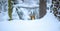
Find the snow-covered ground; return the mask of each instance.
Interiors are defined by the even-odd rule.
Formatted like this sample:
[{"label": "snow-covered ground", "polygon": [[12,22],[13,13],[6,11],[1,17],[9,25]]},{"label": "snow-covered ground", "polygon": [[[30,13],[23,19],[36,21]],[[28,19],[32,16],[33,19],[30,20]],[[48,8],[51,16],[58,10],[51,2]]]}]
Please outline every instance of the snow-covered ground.
[{"label": "snow-covered ground", "polygon": [[[60,23],[55,17],[52,13],[51,14],[49,10],[47,10],[47,12],[45,16],[43,18],[34,20],[19,20],[18,15],[17,18],[16,19],[9,21],[8,20],[9,18],[7,13],[9,12],[4,12],[0,13],[0,31],[60,31]],[[17,11],[12,12],[15,13],[14,17],[15,16],[18,14],[14,12],[16,12]],[[49,4],[49,6],[50,6],[50,5]],[[15,9],[15,8],[14,7],[14,9]],[[17,19],[18,19],[18,20],[17,21]]]},{"label": "snow-covered ground", "polygon": [[53,14],[48,11],[46,15],[42,18],[37,20],[18,20],[6,21],[0,22],[0,31],[60,31],[60,25],[58,21],[54,16]]}]

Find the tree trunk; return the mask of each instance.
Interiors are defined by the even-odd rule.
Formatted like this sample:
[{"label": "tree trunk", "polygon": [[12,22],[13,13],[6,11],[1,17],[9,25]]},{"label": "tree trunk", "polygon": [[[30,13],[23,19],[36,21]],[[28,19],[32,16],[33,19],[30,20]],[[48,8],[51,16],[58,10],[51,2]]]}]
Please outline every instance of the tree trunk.
[{"label": "tree trunk", "polygon": [[12,5],[11,1],[13,0],[8,0],[8,14],[10,18],[9,20],[13,19],[12,18]]},{"label": "tree trunk", "polygon": [[41,19],[46,13],[46,0],[40,0],[39,6],[40,4],[39,8],[40,6],[39,15]]}]

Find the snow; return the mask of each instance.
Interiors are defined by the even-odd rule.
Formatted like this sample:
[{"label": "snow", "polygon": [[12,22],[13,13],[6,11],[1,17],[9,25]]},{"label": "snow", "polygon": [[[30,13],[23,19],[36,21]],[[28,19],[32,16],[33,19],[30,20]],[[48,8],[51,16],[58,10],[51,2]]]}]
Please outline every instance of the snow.
[{"label": "snow", "polygon": [[[12,17],[14,20],[19,20],[19,17],[18,14],[17,14],[16,9],[17,7],[21,7],[22,6],[22,7],[26,7],[26,8],[34,8],[34,7],[37,7],[38,9],[39,5],[37,5],[35,3],[30,5],[25,3],[21,3],[19,2],[20,4],[13,5],[14,8],[13,9]],[[8,10],[7,6],[8,6],[7,2],[4,4],[4,5],[2,5],[2,10],[0,14],[0,17],[1,18],[0,21],[2,21],[2,20],[4,21],[9,19],[8,12],[7,10]],[[24,12],[24,16],[23,16],[24,20],[27,20],[30,17],[28,16],[28,11],[27,10],[30,10],[29,14],[31,14],[32,11],[36,10],[36,14],[37,14],[36,16],[38,15],[38,10],[35,9],[24,9],[24,8],[21,8],[17,10],[22,10]],[[6,11],[4,9],[5,4],[7,4],[6,6],[6,9],[7,9]],[[17,0],[20,1],[20,0]],[[3,0],[1,2],[3,1]],[[28,2],[28,0],[27,1]],[[31,0],[32,1],[32,0]],[[5,1],[4,1],[5,2]],[[35,1],[36,2],[36,1]],[[32,3],[33,3],[33,2]],[[2,3],[1,3],[2,4]],[[1,10],[1,9],[0,10]],[[4,11],[5,11],[5,12]]]},{"label": "snow", "polygon": [[[45,16],[43,18],[34,20],[19,20],[18,16],[15,10],[15,9],[14,7],[12,15],[13,13],[14,15],[13,16],[14,20],[8,21],[9,18],[7,13],[9,12],[4,12],[0,13],[0,31],[60,31],[60,23],[55,17],[51,12],[50,14],[50,10],[47,10],[47,12]],[[48,8],[50,6],[49,4]],[[22,8],[22,10],[23,10],[23,9]],[[27,12],[26,11],[26,13],[27,13]]]},{"label": "snow", "polygon": [[[12,14],[13,16],[16,12],[15,11],[19,12],[19,14],[22,13],[23,13],[22,17],[20,14],[20,17],[21,17],[25,20],[26,20],[30,19],[29,15],[31,15],[31,11],[33,14],[33,11],[36,15],[37,17],[38,15],[39,11],[38,13],[39,7],[39,5],[32,4],[32,5],[21,4],[17,4],[12,6],[14,7],[13,10],[13,14]],[[16,9],[17,7],[18,11]],[[15,17],[14,15],[13,18]],[[16,15],[17,15],[17,14],[16,13]],[[18,15],[18,16],[19,16],[19,15]]]},{"label": "snow", "polygon": [[[8,14],[8,5],[7,1],[9,0],[0,0],[0,13],[1,11],[0,16],[0,22],[6,20],[8,20],[9,19],[7,12]],[[7,18],[8,18],[8,19],[7,19]]]},{"label": "snow", "polygon": [[56,18],[55,18],[53,14],[48,11],[47,13],[43,18],[35,20],[18,20],[6,21],[0,22],[0,31],[60,31],[60,27],[59,29],[60,25],[58,24],[60,24]]}]

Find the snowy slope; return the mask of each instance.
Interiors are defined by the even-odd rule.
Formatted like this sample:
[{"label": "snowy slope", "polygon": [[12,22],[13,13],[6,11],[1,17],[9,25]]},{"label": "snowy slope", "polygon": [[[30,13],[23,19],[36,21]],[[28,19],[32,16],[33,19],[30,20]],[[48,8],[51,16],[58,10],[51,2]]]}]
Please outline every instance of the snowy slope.
[{"label": "snowy slope", "polygon": [[42,18],[38,20],[34,20],[26,21],[28,20],[24,21],[22,20],[18,20],[6,21],[0,22],[0,31],[60,31],[59,26],[60,26],[58,21],[54,16],[53,14],[48,11],[46,15]]}]

